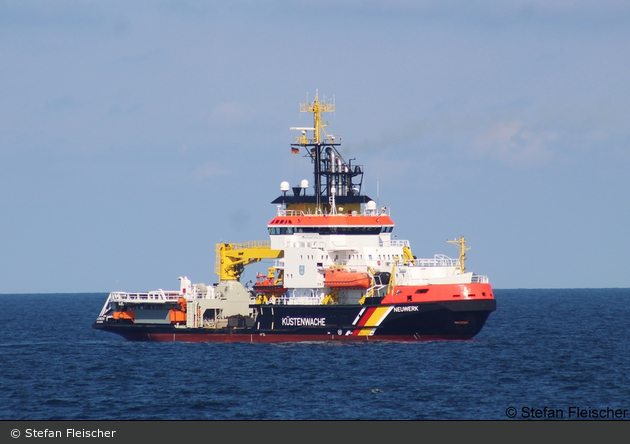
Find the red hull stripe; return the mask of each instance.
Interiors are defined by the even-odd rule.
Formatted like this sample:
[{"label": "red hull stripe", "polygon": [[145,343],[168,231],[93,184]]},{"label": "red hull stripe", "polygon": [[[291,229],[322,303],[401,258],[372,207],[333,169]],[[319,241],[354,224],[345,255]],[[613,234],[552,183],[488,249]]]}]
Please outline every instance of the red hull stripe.
[{"label": "red hull stripe", "polygon": [[153,334],[141,333],[143,334],[125,335],[128,340],[135,340],[161,342],[190,342],[194,343],[209,342],[236,343],[242,343],[246,342],[253,343],[298,342],[344,341],[387,341],[404,342],[419,341],[442,340],[464,340],[471,339],[472,335],[379,335],[375,336],[339,335],[300,335],[284,334],[264,335],[242,334],[195,334],[165,333]]}]

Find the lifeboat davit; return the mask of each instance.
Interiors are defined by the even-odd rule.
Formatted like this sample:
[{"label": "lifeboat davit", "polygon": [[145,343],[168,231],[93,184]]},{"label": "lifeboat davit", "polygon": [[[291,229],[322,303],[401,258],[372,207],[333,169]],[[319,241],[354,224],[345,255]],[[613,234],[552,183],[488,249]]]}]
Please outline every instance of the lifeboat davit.
[{"label": "lifeboat davit", "polygon": [[257,281],[253,288],[257,293],[262,294],[280,295],[286,292],[286,288],[281,284],[276,284],[274,278],[259,274],[257,277]]},{"label": "lifeboat davit", "polygon": [[336,289],[366,289],[370,287],[372,279],[368,273],[347,271],[346,269],[334,268],[335,269],[330,269],[325,272],[325,276],[324,285]]}]

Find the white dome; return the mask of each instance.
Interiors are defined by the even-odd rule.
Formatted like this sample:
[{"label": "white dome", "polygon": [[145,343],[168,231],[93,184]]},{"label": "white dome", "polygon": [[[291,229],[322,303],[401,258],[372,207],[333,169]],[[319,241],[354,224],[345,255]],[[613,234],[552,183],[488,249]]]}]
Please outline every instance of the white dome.
[{"label": "white dome", "polygon": [[304,189],[308,188],[309,186],[308,180],[304,179],[303,179],[300,184],[300,187]]},{"label": "white dome", "polygon": [[283,192],[289,191],[290,190],[290,186],[289,182],[286,181],[282,181],[280,185],[280,190]]},{"label": "white dome", "polygon": [[376,202],[375,202],[371,200],[366,204],[366,209],[372,211],[376,210]]}]

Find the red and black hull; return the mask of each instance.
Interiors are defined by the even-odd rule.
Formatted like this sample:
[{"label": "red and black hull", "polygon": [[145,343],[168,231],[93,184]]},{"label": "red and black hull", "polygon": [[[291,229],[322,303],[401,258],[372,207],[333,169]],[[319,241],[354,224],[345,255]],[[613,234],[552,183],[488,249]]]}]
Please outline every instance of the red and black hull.
[{"label": "red and black hull", "polygon": [[129,340],[152,341],[215,342],[287,342],[340,340],[345,341],[385,340],[392,341],[415,341],[445,339],[471,339],[481,331],[488,317],[496,308],[496,301],[492,299],[451,301],[399,304],[303,306],[289,305],[252,305],[256,316],[249,318],[238,317],[230,320],[230,326],[223,328],[193,328],[164,324],[137,324],[130,322],[106,322],[93,324],[94,328],[118,334]]}]

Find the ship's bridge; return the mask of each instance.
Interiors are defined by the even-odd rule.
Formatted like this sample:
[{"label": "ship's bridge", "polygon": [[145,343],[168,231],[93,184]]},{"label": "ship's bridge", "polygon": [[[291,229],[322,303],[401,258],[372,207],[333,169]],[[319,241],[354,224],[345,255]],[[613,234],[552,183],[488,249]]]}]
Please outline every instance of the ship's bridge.
[{"label": "ship's bridge", "polygon": [[395,225],[387,213],[375,214],[365,214],[359,215],[355,213],[344,214],[312,215],[290,210],[282,210],[268,225],[268,230],[270,235],[279,235],[299,233],[316,233],[322,235],[338,234],[349,235],[376,235],[380,233],[391,233]]},{"label": "ship's bridge", "polygon": [[394,228],[394,224],[388,215],[368,216],[363,215],[359,216],[347,215],[322,216],[299,215],[295,216],[276,216],[267,226],[270,235],[288,235],[304,233],[310,233],[322,235],[378,235],[382,233],[391,233]]},{"label": "ship's bridge", "polygon": [[312,237],[317,240],[323,241],[327,249],[337,250],[340,245],[347,249],[354,249],[360,246],[370,245],[375,246],[380,242],[389,241],[395,224],[387,213],[377,214],[343,214],[313,215],[289,211],[278,214],[268,225],[268,230],[273,248],[283,249],[295,240],[301,240],[306,237]]}]

